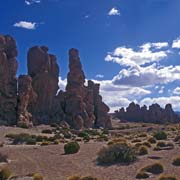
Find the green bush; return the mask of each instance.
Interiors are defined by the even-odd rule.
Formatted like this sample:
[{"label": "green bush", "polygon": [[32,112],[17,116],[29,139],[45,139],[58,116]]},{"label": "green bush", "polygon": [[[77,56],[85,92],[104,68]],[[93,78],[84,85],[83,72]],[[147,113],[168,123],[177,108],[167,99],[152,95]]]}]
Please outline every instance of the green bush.
[{"label": "green bush", "polygon": [[159,177],[158,180],[178,180],[178,178],[174,176],[170,175],[163,175]]},{"label": "green bush", "polygon": [[138,155],[144,155],[148,154],[148,151],[146,147],[145,146],[141,146],[138,151]]},{"label": "green bush", "polygon": [[166,147],[166,143],[162,141],[160,142],[159,143],[158,141],[157,146],[162,147]]},{"label": "green bush", "polygon": [[173,159],[173,163],[171,163],[175,166],[180,166],[180,156],[178,156]]},{"label": "green bush", "polygon": [[158,131],[154,134],[154,138],[156,138],[158,140],[166,140],[167,139],[167,135],[166,132],[162,131]]},{"label": "green bush", "polygon": [[151,136],[148,140],[149,143],[154,144],[156,143],[156,139],[152,137]]},{"label": "green bush", "polygon": [[149,165],[142,169],[144,171],[154,174],[161,174],[164,170],[163,165],[162,165],[159,163],[154,163],[156,164]]},{"label": "green bush", "polygon": [[69,180],[80,180],[82,179],[78,176],[72,176],[67,179]]},{"label": "green bush", "polygon": [[0,172],[0,180],[8,180],[11,176],[12,175],[11,171],[7,168],[3,168]]},{"label": "green bush", "polygon": [[98,179],[91,176],[86,176],[84,177],[83,177],[79,180],[98,180]]},{"label": "green bush", "polygon": [[99,151],[97,161],[100,164],[119,163],[128,163],[132,162],[136,160],[136,154],[134,150],[131,146],[126,143],[116,143],[118,144],[113,144],[106,147],[104,147]]},{"label": "green bush", "polygon": [[73,154],[78,152],[80,148],[80,146],[75,140],[74,142],[70,142],[64,145],[64,148],[65,154]]}]

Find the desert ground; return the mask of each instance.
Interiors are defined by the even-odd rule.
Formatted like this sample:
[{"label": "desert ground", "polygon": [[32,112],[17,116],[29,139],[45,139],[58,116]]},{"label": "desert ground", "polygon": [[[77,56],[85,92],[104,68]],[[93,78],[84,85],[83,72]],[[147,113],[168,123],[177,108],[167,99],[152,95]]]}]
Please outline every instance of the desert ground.
[{"label": "desert ground", "polygon": [[[0,153],[7,156],[8,161],[0,163],[0,168],[6,167],[11,170],[13,178],[12,179],[24,180],[32,179],[31,175],[34,173],[39,173],[43,176],[45,180],[66,180],[71,176],[77,175],[80,176],[92,176],[98,178],[98,180],[135,180],[139,170],[146,166],[157,162],[163,165],[165,171],[157,175],[155,174],[149,174],[148,180],[154,180],[158,179],[160,175],[174,175],[180,180],[180,166],[174,166],[172,163],[174,157],[180,155],[180,149],[179,142],[174,140],[178,135],[180,131],[180,125],[159,125],[135,123],[121,123],[118,121],[113,121],[113,129],[109,131],[107,135],[99,137],[95,136],[86,141],[79,137],[73,136],[73,139],[78,141],[80,145],[80,151],[74,154],[64,154],[64,144],[72,140],[72,138],[64,138],[59,139],[59,143],[55,144],[51,143],[43,145],[39,143],[35,145],[17,144],[12,144],[11,140],[5,136],[8,134],[16,134],[25,133],[33,135],[39,135],[53,137],[53,133],[42,133],[42,130],[51,129],[52,131],[55,127],[45,126],[46,125],[26,129],[14,127],[10,127],[0,126],[0,141],[2,145],[0,148]],[[167,139],[162,141],[173,144],[173,148],[166,148],[159,150],[153,150],[157,146],[158,140],[155,144],[151,144],[151,147],[147,147],[148,154],[138,156],[136,161],[129,164],[120,164],[118,163],[109,165],[99,165],[96,160],[98,153],[103,146],[107,146],[108,142],[116,138],[123,138],[133,145],[140,143],[147,142],[148,138],[153,136],[153,133],[159,130],[164,130],[167,134]]]}]

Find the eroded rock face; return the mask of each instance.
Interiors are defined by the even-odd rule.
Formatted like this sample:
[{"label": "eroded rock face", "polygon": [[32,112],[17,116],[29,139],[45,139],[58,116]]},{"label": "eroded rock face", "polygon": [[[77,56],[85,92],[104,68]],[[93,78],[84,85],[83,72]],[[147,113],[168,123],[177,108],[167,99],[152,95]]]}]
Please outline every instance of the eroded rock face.
[{"label": "eroded rock face", "polygon": [[85,77],[84,73],[82,69],[82,65],[80,61],[79,54],[78,50],[72,48],[69,52],[69,72],[67,78],[67,83],[65,97],[65,109],[66,121],[73,127],[77,129],[80,129],[84,127],[89,128],[96,126],[99,127],[107,127],[107,128],[111,127],[111,123],[110,118],[108,115],[109,108],[106,104],[102,102],[102,98],[99,94],[99,84],[94,84],[93,81],[88,81],[88,85],[87,87],[84,85],[85,81]]},{"label": "eroded rock face", "polygon": [[51,120],[50,121],[50,117],[53,105],[54,98],[56,94],[59,87],[58,86],[59,68],[56,62],[56,56],[49,54],[48,53],[48,48],[44,46],[38,47],[40,46],[36,46],[31,48],[28,52],[28,73],[32,78],[32,86],[34,90],[37,94],[37,100],[35,104],[33,105],[31,110],[33,115],[35,118],[38,124],[40,123],[49,124]]},{"label": "eroded rock face", "polygon": [[124,119],[131,122],[142,122],[157,123],[161,124],[170,123],[176,123],[180,122],[180,119],[177,114],[173,111],[172,106],[171,104],[167,104],[165,107],[165,109],[161,108],[159,104],[152,104],[151,107],[150,105],[148,110],[146,106],[141,107],[137,104],[133,103],[129,103],[131,104],[126,108],[126,111],[122,111],[120,108],[120,110],[115,112],[115,117],[124,120]]},{"label": "eroded rock face", "polygon": [[32,87],[32,78],[30,76],[26,75],[20,75],[18,79],[18,126],[24,126],[29,127],[33,125],[33,119],[32,115],[29,111],[29,108],[35,103],[36,103],[37,98],[37,94],[34,91]]},{"label": "eroded rock face", "polygon": [[18,66],[18,63],[16,59],[17,55],[18,54],[15,40],[10,36],[9,35],[5,36],[0,35],[0,123],[2,124],[15,125],[17,122],[17,113],[16,109],[17,105],[17,83],[16,74]]}]

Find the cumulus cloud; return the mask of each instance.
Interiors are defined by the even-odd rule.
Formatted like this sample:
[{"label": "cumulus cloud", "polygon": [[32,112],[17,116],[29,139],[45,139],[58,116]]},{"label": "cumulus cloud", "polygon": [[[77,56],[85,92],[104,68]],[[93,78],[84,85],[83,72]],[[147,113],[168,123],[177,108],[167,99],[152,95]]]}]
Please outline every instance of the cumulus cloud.
[{"label": "cumulus cloud", "polygon": [[35,3],[40,3],[42,1],[40,0],[25,0],[25,4],[29,6],[30,5],[34,4]]},{"label": "cumulus cloud", "polygon": [[149,63],[157,62],[167,57],[169,51],[165,50],[160,50],[161,48],[169,46],[167,42],[161,42],[163,43],[157,42],[159,43],[148,43],[141,45],[137,51],[131,48],[128,48],[124,46],[120,47],[117,47],[111,54],[111,52],[105,57],[105,61],[110,61],[115,62],[121,65],[126,66],[130,66],[143,65]]},{"label": "cumulus cloud", "polygon": [[179,49],[180,47],[180,37],[178,38],[177,39],[173,41],[172,46],[172,48],[176,48]]},{"label": "cumulus cloud", "polygon": [[104,75],[100,74],[98,74],[94,77],[99,78],[104,78]]},{"label": "cumulus cloud", "polygon": [[117,8],[113,7],[108,13],[109,17],[110,16],[120,15],[120,12]]},{"label": "cumulus cloud", "polygon": [[150,97],[142,99],[140,102],[141,105],[145,105],[150,106],[152,104],[157,103],[162,107],[166,106],[165,105],[170,103],[171,104],[172,104],[174,110],[179,110],[180,108],[180,102],[179,104],[180,100],[180,96],[172,96],[168,97],[164,97],[152,98],[148,98]]},{"label": "cumulus cloud", "polygon": [[165,84],[178,80],[180,80],[180,66],[172,66],[160,67],[155,64],[153,64],[151,65],[146,67],[142,67],[137,65],[133,67],[131,67],[127,69],[123,69],[119,72],[120,73],[113,78],[113,83],[115,84],[119,84],[133,86],[138,86],[136,87],[143,86],[150,86],[158,84]]},{"label": "cumulus cloud", "polygon": [[173,91],[173,94],[180,95],[180,87],[176,87]]},{"label": "cumulus cloud", "polygon": [[16,23],[12,26],[22,28],[30,30],[32,30],[36,29],[36,28],[38,24],[35,22],[33,22],[21,21]]},{"label": "cumulus cloud", "polygon": [[66,91],[65,90],[67,82],[67,79],[62,79],[60,76],[59,79],[59,83],[58,83],[60,90]]}]

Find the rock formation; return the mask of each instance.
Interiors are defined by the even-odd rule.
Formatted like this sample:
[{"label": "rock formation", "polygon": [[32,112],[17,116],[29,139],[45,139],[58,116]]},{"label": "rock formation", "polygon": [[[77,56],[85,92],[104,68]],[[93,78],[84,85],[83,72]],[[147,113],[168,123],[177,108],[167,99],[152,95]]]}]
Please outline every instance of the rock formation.
[{"label": "rock formation", "polygon": [[37,124],[43,123],[45,124],[49,124],[50,122],[50,116],[52,109],[54,98],[57,92],[58,88],[59,68],[56,62],[56,58],[54,55],[48,54],[48,47],[42,46],[40,47],[36,46],[31,48],[28,52],[28,75],[31,76],[32,80],[32,86],[34,90],[37,94],[37,100],[35,104],[33,104],[31,111],[36,120]]},{"label": "rock formation", "polygon": [[33,125],[33,119],[32,115],[29,111],[29,108],[35,103],[36,103],[37,98],[37,94],[34,91],[32,87],[32,80],[30,76],[26,75],[20,75],[18,79],[18,123],[17,123],[20,127],[24,126],[28,127]]},{"label": "rock formation", "polygon": [[18,64],[16,59],[17,53],[16,43],[11,36],[4,36],[0,35],[0,123],[2,124],[24,126],[29,126],[41,124],[47,124],[54,123],[63,124],[63,126],[69,126],[76,129],[99,127],[110,128],[111,126],[110,116],[108,114],[109,108],[102,100],[102,98],[99,93],[99,84],[96,84],[92,81],[88,81],[87,87],[85,84],[85,77],[80,60],[78,50],[72,48],[69,52],[69,72],[67,76],[67,84],[65,93],[61,90],[58,92],[59,67],[56,61],[56,56],[52,55],[48,53],[48,47],[44,46],[35,46],[29,49],[27,59],[28,71],[28,75],[20,75],[17,84],[16,73]]},{"label": "rock formation", "polygon": [[73,127],[77,129],[81,129],[83,127],[90,128],[95,126],[102,127],[111,127],[110,118],[108,115],[109,108],[102,102],[102,98],[99,94],[99,84],[95,84],[91,81],[88,81],[88,85],[87,87],[84,85],[85,81],[85,77],[84,73],[82,69],[82,65],[80,61],[79,54],[78,50],[72,48],[69,52],[69,72],[67,78],[67,83],[65,95],[65,120]]},{"label": "rock formation", "polygon": [[16,59],[17,55],[18,54],[15,40],[10,36],[9,35],[5,36],[0,35],[0,124],[16,125],[17,121],[17,113],[16,109],[17,105],[17,85],[16,72],[18,67],[18,63]]},{"label": "rock formation", "polygon": [[129,104],[130,105],[126,108],[126,112],[125,110],[121,108],[119,111],[115,111],[114,117],[119,118],[119,119],[128,121],[133,122],[142,122],[157,123],[161,124],[170,123],[176,123],[180,122],[180,117],[173,111],[172,106],[171,104],[167,104],[165,107],[165,109],[161,108],[159,104],[152,104],[151,107],[150,105],[148,110],[146,106],[141,107],[133,102]]}]

